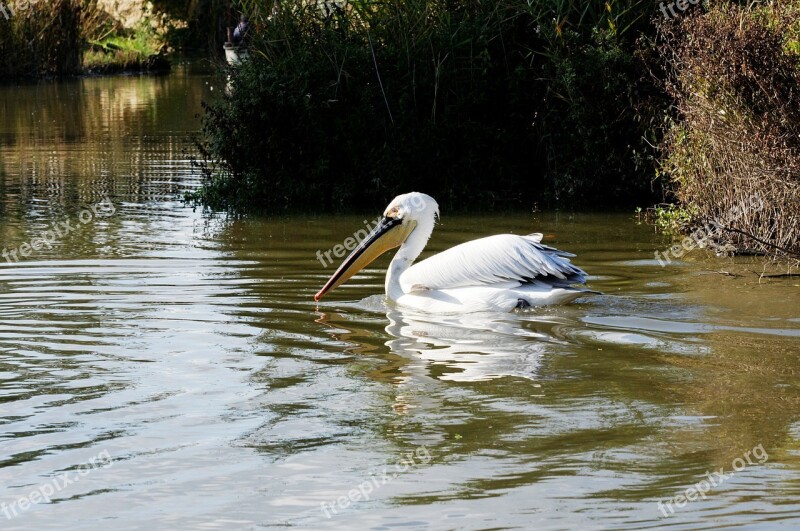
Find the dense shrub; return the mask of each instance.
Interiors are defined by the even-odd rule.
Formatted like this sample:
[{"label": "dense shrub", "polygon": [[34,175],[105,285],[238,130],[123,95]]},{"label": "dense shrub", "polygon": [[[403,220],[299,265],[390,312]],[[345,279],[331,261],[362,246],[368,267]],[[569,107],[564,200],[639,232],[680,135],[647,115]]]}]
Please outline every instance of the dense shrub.
[{"label": "dense shrub", "polygon": [[351,2],[326,10],[304,4],[284,4],[266,20],[262,4],[253,2],[254,32],[258,37],[251,60],[231,72],[231,94],[206,106],[203,149],[208,183],[199,199],[216,208],[342,207],[364,203],[382,203],[394,194],[414,189],[429,192],[447,206],[528,206],[535,202],[562,204],[630,203],[650,196],[647,144],[642,139],[644,129],[631,105],[632,91],[643,73],[618,27],[629,28],[653,8],[635,0],[593,10],[577,2],[482,2],[475,0],[391,0],[383,3]]},{"label": "dense shrub", "polygon": [[800,54],[800,3],[775,3],[750,8],[729,4],[718,4],[708,12],[665,23],[660,27],[659,46],[668,92],[674,100],[677,114],[663,144],[663,169],[672,179],[676,194],[697,225],[713,221],[721,225],[720,242],[736,250],[753,250],[768,253],[793,253],[800,258]]},{"label": "dense shrub", "polygon": [[597,36],[592,40],[565,47],[546,66],[551,75],[548,81],[544,112],[536,130],[536,136],[543,150],[547,199],[564,200],[570,204],[610,207],[628,205],[649,199],[660,194],[660,184],[652,180],[657,152],[651,147],[658,135],[658,124],[655,120],[661,108],[648,106],[644,103],[658,98],[657,91],[643,79],[642,67],[637,57],[612,39]]}]

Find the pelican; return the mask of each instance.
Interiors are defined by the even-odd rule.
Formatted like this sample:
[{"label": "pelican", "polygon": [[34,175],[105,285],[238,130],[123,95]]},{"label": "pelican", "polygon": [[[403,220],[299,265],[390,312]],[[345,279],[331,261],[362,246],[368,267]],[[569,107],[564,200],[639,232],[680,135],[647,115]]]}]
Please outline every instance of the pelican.
[{"label": "pelican", "polygon": [[541,244],[542,234],[519,235],[503,234],[486,237],[460,244],[415,264],[414,262],[423,251],[432,233],[440,209],[433,198],[423,193],[413,192],[398,196],[386,207],[381,220],[350,254],[313,299],[317,302],[327,293],[345,282],[388,250],[399,247],[388,268],[385,284],[386,297],[399,305],[426,312],[449,313],[484,311],[510,312],[518,308],[567,303],[590,291],[573,285],[585,285],[586,273],[569,261],[575,255]]}]

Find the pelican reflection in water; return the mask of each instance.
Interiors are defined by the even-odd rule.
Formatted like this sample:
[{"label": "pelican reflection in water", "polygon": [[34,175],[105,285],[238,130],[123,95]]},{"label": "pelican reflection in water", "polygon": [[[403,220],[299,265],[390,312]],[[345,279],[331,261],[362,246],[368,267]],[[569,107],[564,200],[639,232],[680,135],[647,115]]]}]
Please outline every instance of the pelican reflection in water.
[{"label": "pelican reflection in water", "polygon": [[386,297],[400,305],[427,312],[452,313],[483,311],[509,312],[517,308],[567,303],[591,291],[584,288],[587,273],[570,262],[572,254],[541,244],[542,234],[519,235],[505,234],[486,237],[461,244],[414,264],[429,240],[439,213],[438,203],[431,197],[422,193],[413,192],[396,197],[385,210],[382,220],[345,260],[325,285],[314,297],[316,301],[352,277],[386,251],[399,247],[387,271],[385,286]]}]

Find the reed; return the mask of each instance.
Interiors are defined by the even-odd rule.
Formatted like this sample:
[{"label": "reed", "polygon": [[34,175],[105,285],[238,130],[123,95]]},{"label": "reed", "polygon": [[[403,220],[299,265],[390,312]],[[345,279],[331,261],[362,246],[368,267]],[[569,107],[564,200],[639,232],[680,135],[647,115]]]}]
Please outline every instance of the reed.
[{"label": "reed", "polygon": [[[24,9],[20,7],[7,19],[0,15],[0,79],[10,80],[20,77],[61,76],[79,72],[81,67],[82,47],[82,24],[83,8],[81,0],[28,1]],[[20,6],[20,1],[13,4]]]},{"label": "reed", "polygon": [[208,182],[199,199],[217,208],[347,208],[353,205],[378,202],[410,188],[428,192],[449,207],[524,207],[547,202],[562,206],[607,201],[614,204],[630,203],[650,196],[648,166],[630,155],[648,150],[627,89],[641,76],[632,52],[632,28],[645,22],[653,6],[634,0],[588,7],[578,2],[550,2],[454,0],[400,0],[297,3],[245,0],[240,4],[250,16],[254,41],[251,61],[232,72],[232,96],[211,103],[207,108],[201,145]]}]

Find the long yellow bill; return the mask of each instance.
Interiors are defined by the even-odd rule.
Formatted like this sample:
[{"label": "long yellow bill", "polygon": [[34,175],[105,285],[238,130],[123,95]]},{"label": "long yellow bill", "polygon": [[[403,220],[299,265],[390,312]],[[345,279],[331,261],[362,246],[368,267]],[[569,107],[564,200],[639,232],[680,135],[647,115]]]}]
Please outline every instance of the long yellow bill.
[{"label": "long yellow bill", "polygon": [[318,301],[329,291],[334,289],[349,279],[376,259],[385,252],[401,245],[415,227],[415,222],[410,222],[404,225],[401,219],[390,217],[384,217],[381,221],[372,231],[352,252],[344,261],[320,291],[314,296],[314,300]]}]

